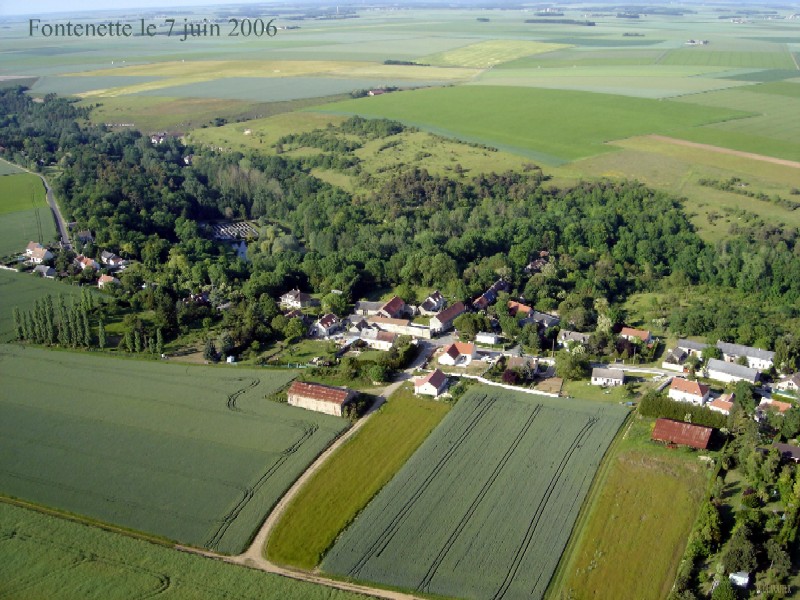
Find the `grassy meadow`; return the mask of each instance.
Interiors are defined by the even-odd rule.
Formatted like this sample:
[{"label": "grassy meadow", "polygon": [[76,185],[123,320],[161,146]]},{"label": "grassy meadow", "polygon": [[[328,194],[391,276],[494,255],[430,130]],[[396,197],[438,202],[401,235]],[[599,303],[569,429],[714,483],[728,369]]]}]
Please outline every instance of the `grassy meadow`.
[{"label": "grassy meadow", "polygon": [[45,189],[40,178],[33,174],[21,172],[10,163],[0,162],[6,174],[0,176],[0,257],[17,253],[23,253],[29,241],[35,241],[49,243],[56,235],[55,223],[46,201]]},{"label": "grassy meadow", "polygon": [[541,598],[556,567],[594,473],[628,411],[622,407],[575,400],[552,400],[483,386],[470,389],[414,455],[340,537],[322,563],[323,570],[354,579],[371,581],[423,593],[462,598]]},{"label": "grassy meadow", "polygon": [[5,598],[80,600],[95,598],[107,600],[157,597],[166,600],[211,599],[234,598],[245,600],[358,600],[366,597],[360,595],[274,575],[199,556],[74,521],[0,502],[0,595]]},{"label": "grassy meadow", "polygon": [[0,424],[0,493],[165,538],[229,553],[240,553],[275,502],[305,468],[347,425],[346,421],[266,400],[268,395],[295,377],[293,371],[282,371],[192,367],[145,361],[134,361],[13,346],[2,346],[0,404],[5,417]]},{"label": "grassy meadow", "polygon": [[665,598],[670,591],[700,504],[704,498],[709,472],[693,451],[686,449],[670,450],[649,441],[653,420],[633,417],[612,447],[599,473],[558,572],[549,589],[550,598],[639,598],[643,600]]},{"label": "grassy meadow", "polygon": [[386,403],[363,428],[335,453],[326,464],[300,491],[289,506],[268,541],[266,552],[270,561],[306,569],[317,566],[338,535],[397,472],[447,413],[450,408],[448,404],[415,397],[409,387],[403,387],[393,394]]}]

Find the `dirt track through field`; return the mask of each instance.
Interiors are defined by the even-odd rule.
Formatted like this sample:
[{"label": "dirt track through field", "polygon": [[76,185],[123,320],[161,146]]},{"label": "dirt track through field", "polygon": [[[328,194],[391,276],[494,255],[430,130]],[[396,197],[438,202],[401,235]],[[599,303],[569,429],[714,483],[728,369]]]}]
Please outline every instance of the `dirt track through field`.
[{"label": "dirt track through field", "polygon": [[793,168],[800,169],[800,162],[741,151],[705,144],[654,134],[646,136],[655,140],[667,142],[676,145],[700,149],[708,151],[740,157],[774,164]]}]

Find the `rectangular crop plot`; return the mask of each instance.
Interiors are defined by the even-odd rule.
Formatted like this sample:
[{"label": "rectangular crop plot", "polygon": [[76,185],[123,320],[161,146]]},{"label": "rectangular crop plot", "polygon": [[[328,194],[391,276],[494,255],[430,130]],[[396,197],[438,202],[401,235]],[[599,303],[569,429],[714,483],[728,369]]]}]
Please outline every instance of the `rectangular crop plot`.
[{"label": "rectangular crop plot", "polygon": [[438,595],[477,599],[541,598],[557,565],[597,467],[628,411],[617,405],[599,405],[577,400],[555,400],[481,386],[466,394],[427,441],[342,536],[322,564],[324,570],[348,577]]},{"label": "rectangular crop plot", "polygon": [[1,493],[175,540],[228,553],[242,551],[269,510],[309,463],[347,426],[345,420],[309,412],[268,400],[266,396],[293,378],[293,372],[231,368],[191,367],[141,361],[131,361],[0,345],[0,484]]}]

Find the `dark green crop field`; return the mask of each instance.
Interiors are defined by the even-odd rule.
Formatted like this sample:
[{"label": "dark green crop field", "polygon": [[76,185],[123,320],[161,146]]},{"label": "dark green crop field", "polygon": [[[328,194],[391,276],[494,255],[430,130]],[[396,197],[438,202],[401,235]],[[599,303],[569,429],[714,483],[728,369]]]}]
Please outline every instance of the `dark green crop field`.
[{"label": "dark green crop field", "polygon": [[346,420],[317,414],[267,400],[266,396],[293,378],[293,372],[248,369],[191,367],[149,362],[139,362],[11,346],[0,346],[0,412],[0,493],[166,538],[227,553],[240,553],[276,501],[307,466],[346,426]]}]

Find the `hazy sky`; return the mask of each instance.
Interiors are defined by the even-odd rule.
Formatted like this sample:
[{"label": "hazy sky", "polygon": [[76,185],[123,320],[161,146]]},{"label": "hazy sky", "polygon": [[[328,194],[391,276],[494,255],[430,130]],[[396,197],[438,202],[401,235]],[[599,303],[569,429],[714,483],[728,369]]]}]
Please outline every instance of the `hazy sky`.
[{"label": "hazy sky", "polygon": [[[70,14],[82,11],[112,10],[118,10],[130,8],[144,8],[149,9],[166,7],[180,7],[208,5],[235,4],[243,4],[242,0],[167,0],[123,0],[116,2],[88,0],[30,0],[0,0],[0,15],[10,15],[52,13],[65,13]],[[167,12],[169,8],[163,8]]]}]

